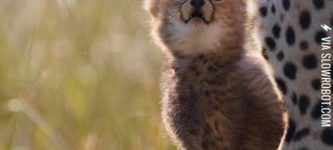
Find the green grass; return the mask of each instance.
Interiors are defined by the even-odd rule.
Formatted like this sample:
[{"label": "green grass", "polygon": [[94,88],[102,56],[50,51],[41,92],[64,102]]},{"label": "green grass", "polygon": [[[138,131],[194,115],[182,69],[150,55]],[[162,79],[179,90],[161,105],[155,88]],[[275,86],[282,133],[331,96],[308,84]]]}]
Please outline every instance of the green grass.
[{"label": "green grass", "polygon": [[170,143],[161,123],[160,110],[159,80],[161,68],[161,53],[149,38],[149,17],[143,9],[141,0],[0,0],[0,141],[0,150],[105,150],[171,150],[175,149]]}]

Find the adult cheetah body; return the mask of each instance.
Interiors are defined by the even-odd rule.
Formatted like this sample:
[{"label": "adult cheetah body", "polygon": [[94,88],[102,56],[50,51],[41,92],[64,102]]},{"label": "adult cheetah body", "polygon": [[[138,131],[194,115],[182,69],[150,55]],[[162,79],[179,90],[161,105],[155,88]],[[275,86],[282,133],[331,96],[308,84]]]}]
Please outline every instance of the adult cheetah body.
[{"label": "adult cheetah body", "polygon": [[[321,25],[327,25],[333,27],[333,0],[253,0],[256,12],[255,24],[256,36],[263,48],[263,52],[275,72],[276,81],[284,95],[286,104],[289,114],[289,120],[287,132],[281,145],[283,150],[333,150],[333,128],[321,127],[321,120],[321,56],[323,51],[321,49],[322,38],[333,37],[333,31],[325,31]],[[332,54],[332,49],[327,49],[326,52]]]}]

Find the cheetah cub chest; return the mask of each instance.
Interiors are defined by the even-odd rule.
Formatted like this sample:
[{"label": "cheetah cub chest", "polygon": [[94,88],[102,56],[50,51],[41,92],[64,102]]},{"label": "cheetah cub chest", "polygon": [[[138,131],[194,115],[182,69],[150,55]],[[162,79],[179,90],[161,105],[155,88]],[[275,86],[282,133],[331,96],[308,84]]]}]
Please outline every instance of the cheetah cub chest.
[{"label": "cheetah cub chest", "polygon": [[246,6],[246,0],[146,0],[146,5],[152,17],[152,33],[153,37],[162,50],[165,56],[164,69],[162,81],[163,104],[162,111],[163,121],[169,135],[179,148],[185,150],[273,150],[278,148],[284,129],[283,113],[279,95],[260,57],[249,55],[245,42]]}]

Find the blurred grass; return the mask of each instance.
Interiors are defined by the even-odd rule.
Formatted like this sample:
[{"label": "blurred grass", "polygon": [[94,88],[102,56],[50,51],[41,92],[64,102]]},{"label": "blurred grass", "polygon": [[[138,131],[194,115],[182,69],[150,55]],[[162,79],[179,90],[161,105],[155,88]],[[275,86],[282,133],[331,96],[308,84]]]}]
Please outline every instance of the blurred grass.
[{"label": "blurred grass", "polygon": [[170,143],[161,124],[159,100],[159,82],[161,55],[148,36],[149,24],[149,17],[142,9],[142,0],[0,0],[0,150],[56,150],[60,149],[77,150],[171,150],[175,148]]}]

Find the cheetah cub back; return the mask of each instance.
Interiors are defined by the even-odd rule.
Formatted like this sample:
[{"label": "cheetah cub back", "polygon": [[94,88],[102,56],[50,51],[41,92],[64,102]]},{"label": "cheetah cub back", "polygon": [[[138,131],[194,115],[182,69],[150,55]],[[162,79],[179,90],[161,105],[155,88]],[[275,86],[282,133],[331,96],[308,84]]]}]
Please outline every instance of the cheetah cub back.
[{"label": "cheetah cub back", "polygon": [[246,0],[146,0],[146,6],[152,17],[152,33],[153,37],[162,50],[165,56],[162,84],[162,111],[163,121],[169,135],[179,148],[185,150],[272,150],[277,149],[284,131],[284,124],[282,107],[279,95],[260,56],[251,55],[246,47],[245,25],[247,20],[246,11]]}]

